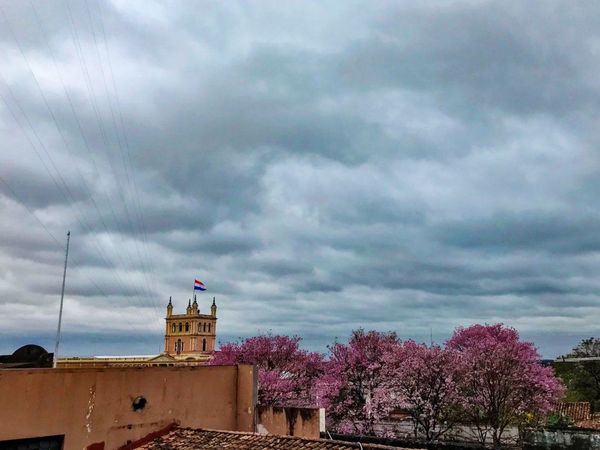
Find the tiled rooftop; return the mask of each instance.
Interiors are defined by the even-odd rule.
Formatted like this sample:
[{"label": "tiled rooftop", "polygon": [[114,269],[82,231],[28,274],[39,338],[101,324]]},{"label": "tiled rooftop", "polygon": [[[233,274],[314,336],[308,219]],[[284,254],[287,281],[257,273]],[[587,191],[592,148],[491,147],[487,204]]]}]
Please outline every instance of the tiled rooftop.
[{"label": "tiled rooftop", "polygon": [[589,402],[562,402],[557,405],[556,411],[560,413],[568,416],[572,418],[575,422],[585,420],[589,420],[591,417],[591,406]]},{"label": "tiled rooftop", "polygon": [[600,418],[596,417],[593,417],[589,419],[575,421],[575,426],[581,428],[586,428],[591,429],[600,430]]},{"label": "tiled rooftop", "polygon": [[[309,439],[287,436],[263,435],[245,432],[235,432],[180,428],[176,428],[165,435],[156,438],[150,442],[138,448],[149,450],[221,450],[225,449],[246,450],[339,450],[361,449],[361,445],[357,443],[319,439]],[[393,447],[370,444],[362,444],[362,450],[397,450],[401,447]]]}]

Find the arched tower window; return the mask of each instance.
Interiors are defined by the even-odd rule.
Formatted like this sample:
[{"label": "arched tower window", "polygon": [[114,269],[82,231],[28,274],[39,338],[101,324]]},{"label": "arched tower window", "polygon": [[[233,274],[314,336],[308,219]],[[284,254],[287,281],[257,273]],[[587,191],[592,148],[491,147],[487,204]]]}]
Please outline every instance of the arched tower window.
[{"label": "arched tower window", "polygon": [[182,332],[182,324],[181,321],[178,325],[179,332]]},{"label": "arched tower window", "polygon": [[176,331],[176,325],[174,322],[172,325],[172,332],[175,333]]},{"label": "arched tower window", "polygon": [[178,353],[178,354],[183,351],[183,343],[181,339],[178,339],[176,343],[176,353]]},{"label": "arched tower window", "polygon": [[185,327],[185,331],[188,332],[189,332],[189,324],[190,323],[186,322]]},{"label": "arched tower window", "polygon": [[206,351],[206,339],[203,339],[202,344],[202,351]]},{"label": "arched tower window", "polygon": [[201,332],[202,330],[202,323],[198,323],[198,332]]},{"label": "arched tower window", "polygon": [[206,323],[204,323],[203,330],[205,333],[206,331]]},{"label": "arched tower window", "polygon": [[208,331],[210,334],[211,330],[211,325],[209,322],[208,327]]}]

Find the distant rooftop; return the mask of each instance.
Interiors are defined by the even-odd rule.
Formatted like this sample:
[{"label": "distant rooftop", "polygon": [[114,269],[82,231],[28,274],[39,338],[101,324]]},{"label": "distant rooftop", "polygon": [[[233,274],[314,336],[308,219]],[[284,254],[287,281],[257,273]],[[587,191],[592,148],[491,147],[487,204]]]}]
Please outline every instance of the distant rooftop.
[{"label": "distant rooftop", "polygon": [[373,444],[363,444],[333,440],[317,439],[310,439],[288,436],[265,435],[247,432],[237,432],[182,428],[177,428],[162,436],[157,438],[137,448],[148,450],[221,450],[225,449],[246,450],[262,449],[267,450],[347,450],[354,449],[375,450],[406,450],[399,447],[392,447]]},{"label": "distant rooftop", "polygon": [[154,358],[158,355],[154,354],[155,355],[116,355],[112,356],[108,355],[86,356],[67,356],[58,358],[60,361],[81,360],[140,360],[140,361]]}]

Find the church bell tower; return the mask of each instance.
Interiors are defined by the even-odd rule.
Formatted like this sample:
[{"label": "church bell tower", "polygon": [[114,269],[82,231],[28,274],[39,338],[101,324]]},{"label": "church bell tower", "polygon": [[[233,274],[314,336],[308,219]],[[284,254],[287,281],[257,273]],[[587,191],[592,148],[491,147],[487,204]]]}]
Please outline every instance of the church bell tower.
[{"label": "church bell tower", "polygon": [[193,301],[189,299],[185,314],[173,314],[173,307],[172,300],[170,297],[166,313],[165,345],[164,352],[169,355],[177,359],[201,361],[208,359],[211,353],[215,351],[216,337],[217,308],[215,297],[210,308],[210,314],[201,314],[195,294]]}]

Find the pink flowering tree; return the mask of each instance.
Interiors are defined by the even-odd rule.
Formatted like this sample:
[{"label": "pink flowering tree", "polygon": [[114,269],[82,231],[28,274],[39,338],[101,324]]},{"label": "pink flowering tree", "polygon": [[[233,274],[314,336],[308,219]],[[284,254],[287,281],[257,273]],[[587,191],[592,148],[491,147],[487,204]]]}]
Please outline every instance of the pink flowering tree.
[{"label": "pink flowering tree", "polygon": [[316,406],[318,401],[316,395],[316,384],[323,373],[323,354],[302,350],[299,346],[301,338],[277,335],[262,335],[235,342],[221,345],[220,350],[214,354],[209,363],[210,365],[250,364],[256,365],[258,372],[258,403],[264,405],[295,406]]},{"label": "pink flowering tree", "polygon": [[390,392],[389,372],[384,369],[387,354],[400,344],[395,333],[383,333],[372,331],[354,330],[348,344],[336,343],[329,347],[330,357],[327,364],[326,375],[322,380],[322,388],[329,426],[336,431],[343,433],[376,435],[378,423],[387,416],[400,403]]},{"label": "pink flowering tree", "polygon": [[447,343],[447,349],[460,353],[460,394],[462,398],[461,405],[468,423],[476,428],[478,438],[481,444],[491,441],[494,448],[499,448],[504,440],[504,433],[509,425],[519,425],[524,423],[530,418],[548,413],[554,404],[561,399],[564,393],[564,387],[555,376],[551,368],[541,366],[539,362],[540,356],[533,344],[520,341],[518,333],[515,329],[498,325],[474,325],[467,328],[458,328]]},{"label": "pink flowering tree", "polygon": [[458,405],[460,401],[459,388],[459,353],[436,346],[429,347],[424,344],[418,344],[413,341],[406,341],[385,356],[385,366],[390,372],[390,392],[394,393],[396,397],[401,399],[403,409],[409,413],[413,421],[415,437],[421,437],[428,443],[435,441],[453,428],[459,417],[459,410]]}]

